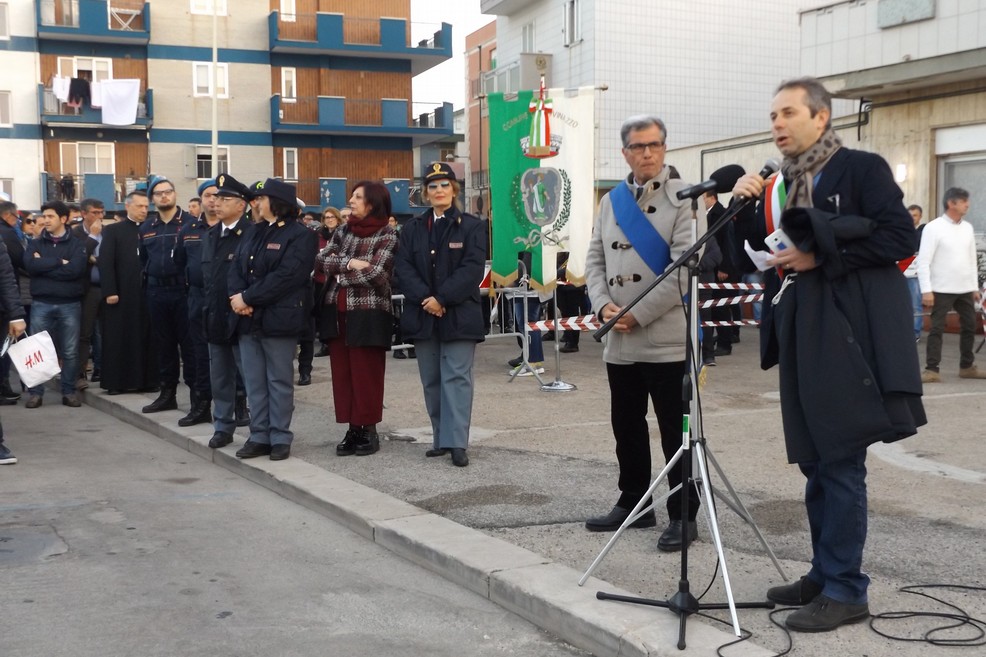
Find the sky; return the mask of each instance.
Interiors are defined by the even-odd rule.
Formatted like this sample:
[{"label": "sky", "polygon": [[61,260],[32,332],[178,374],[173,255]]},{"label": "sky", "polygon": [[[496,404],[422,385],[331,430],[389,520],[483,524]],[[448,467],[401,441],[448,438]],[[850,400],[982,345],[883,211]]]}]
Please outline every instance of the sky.
[{"label": "sky", "polygon": [[456,110],[464,107],[466,90],[464,53],[466,35],[494,20],[495,16],[485,16],[480,13],[480,0],[411,0],[411,11],[412,31],[416,34],[418,30],[436,31],[443,21],[452,25],[453,42],[451,59],[413,78],[413,98],[416,108],[429,105],[433,108],[444,102],[451,102]]}]

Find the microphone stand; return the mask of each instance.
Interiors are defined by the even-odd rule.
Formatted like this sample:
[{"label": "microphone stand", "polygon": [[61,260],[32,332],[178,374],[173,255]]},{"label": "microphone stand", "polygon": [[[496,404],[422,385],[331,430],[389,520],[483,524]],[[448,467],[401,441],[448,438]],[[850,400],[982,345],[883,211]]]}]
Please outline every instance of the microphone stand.
[{"label": "microphone stand", "polygon": [[[771,601],[738,603],[734,601],[712,496],[716,494],[753,529],[761,544],[766,550],[784,581],[789,581],[776,557],[714,457],[708,450],[702,428],[701,414],[694,398],[700,364],[697,347],[700,325],[698,307],[698,253],[709,240],[754,199],[745,199],[734,204],[700,239],[697,235],[697,197],[692,199],[692,245],[675,261],[643,292],[593,334],[597,342],[609,332],[619,319],[673,272],[687,266],[689,274],[689,292],[687,320],[686,353],[688,371],[683,381],[683,401],[688,410],[683,422],[682,445],[661,472],[618,530],[579,581],[581,587],[627,527],[676,491],[681,490],[682,524],[683,536],[679,585],[677,593],[666,601],[617,595],[597,591],[597,599],[618,601],[666,608],[679,615],[680,620],[677,647],[684,651],[687,617],[704,609],[730,609],[735,636],[742,636],[736,608],[775,608]],[[721,566],[728,603],[699,603],[691,592],[688,578],[689,524],[689,487],[695,485],[704,495],[705,509]],[[677,462],[682,470],[682,483],[659,499],[646,503]],[[710,479],[707,461],[712,464],[731,495],[731,499],[713,486]],[[691,466],[693,461],[698,464],[699,476],[695,478]]]}]

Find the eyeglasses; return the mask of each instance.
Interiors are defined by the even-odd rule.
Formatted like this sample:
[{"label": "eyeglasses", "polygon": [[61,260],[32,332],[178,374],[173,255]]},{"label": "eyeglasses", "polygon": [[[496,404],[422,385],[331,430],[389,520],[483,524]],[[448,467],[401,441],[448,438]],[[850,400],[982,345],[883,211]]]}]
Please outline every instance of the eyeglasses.
[{"label": "eyeglasses", "polygon": [[451,186],[451,181],[445,181],[430,183],[427,185],[427,189],[431,192],[440,188],[445,190]]},{"label": "eyeglasses", "polygon": [[658,142],[640,143],[631,143],[626,146],[626,150],[627,150],[636,155],[643,154],[648,147],[652,151],[657,151],[666,146],[664,142],[656,141]]},{"label": "eyeglasses", "polygon": [[24,219],[23,222],[24,224],[31,225],[36,224],[36,220],[34,219]]}]

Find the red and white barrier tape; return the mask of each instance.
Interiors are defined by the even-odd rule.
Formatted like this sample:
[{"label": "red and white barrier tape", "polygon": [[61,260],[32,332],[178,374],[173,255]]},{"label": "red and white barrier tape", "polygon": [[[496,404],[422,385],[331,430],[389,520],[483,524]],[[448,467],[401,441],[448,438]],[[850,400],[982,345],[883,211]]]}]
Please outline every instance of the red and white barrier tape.
[{"label": "red and white barrier tape", "polygon": [[[590,315],[557,319],[558,330],[592,331],[601,328],[603,324],[594,314]],[[751,326],[758,326],[759,322],[755,320],[736,320],[732,321],[710,321],[701,323],[701,327]],[[555,330],[556,320],[544,320],[529,323],[528,327],[530,331],[546,332]]]}]

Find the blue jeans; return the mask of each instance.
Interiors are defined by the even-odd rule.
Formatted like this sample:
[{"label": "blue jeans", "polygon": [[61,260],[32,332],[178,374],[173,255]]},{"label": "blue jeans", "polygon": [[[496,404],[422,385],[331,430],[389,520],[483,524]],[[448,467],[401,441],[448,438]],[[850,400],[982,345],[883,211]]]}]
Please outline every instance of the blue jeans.
[{"label": "blue jeans", "polygon": [[[515,330],[523,335],[524,329],[524,301],[527,300],[527,322],[537,321],[540,317],[540,302],[537,296],[528,297],[516,296],[514,300],[514,318]],[[541,331],[529,331],[529,363],[542,363],[544,359]]]},{"label": "blue jeans", "polygon": [[862,604],[867,602],[867,590],[870,578],[860,570],[867,531],[866,449],[845,459],[830,463],[814,462],[800,463],[799,467],[806,478],[805,500],[811,535],[813,555],[808,577],[823,587],[823,594],[837,601],[850,604]]},{"label": "blue jeans", "polygon": [[[78,352],[81,318],[81,302],[50,303],[34,300],[32,307],[32,334],[47,330],[50,334],[59,358],[62,362],[61,373],[61,391],[63,396],[74,394],[79,365]],[[29,389],[31,395],[44,396],[44,384]]]},{"label": "blue jeans", "polygon": [[911,296],[914,319],[914,330],[916,339],[920,337],[923,326],[923,312],[922,297],[918,277],[906,279]]}]

